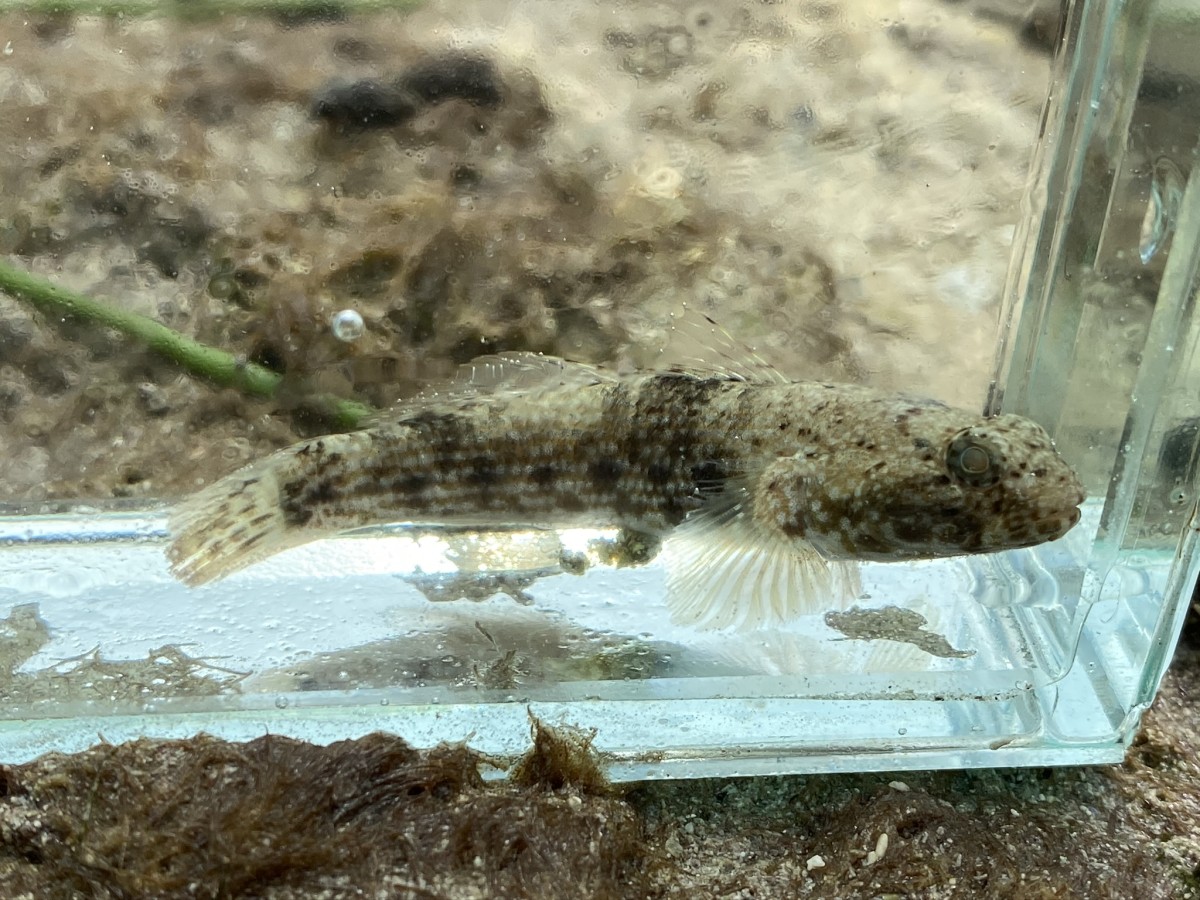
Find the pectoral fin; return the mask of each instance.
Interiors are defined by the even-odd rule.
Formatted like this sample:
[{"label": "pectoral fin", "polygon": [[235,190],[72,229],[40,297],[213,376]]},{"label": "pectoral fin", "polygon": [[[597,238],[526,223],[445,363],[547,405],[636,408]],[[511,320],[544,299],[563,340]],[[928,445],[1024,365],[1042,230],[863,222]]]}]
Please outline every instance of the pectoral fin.
[{"label": "pectoral fin", "polygon": [[665,542],[663,554],[668,571],[667,602],[674,622],[704,629],[753,629],[778,625],[806,614],[843,608],[860,591],[857,567],[851,563],[827,561],[808,542],[770,530],[753,518],[751,496],[744,486],[735,484],[685,520]]}]

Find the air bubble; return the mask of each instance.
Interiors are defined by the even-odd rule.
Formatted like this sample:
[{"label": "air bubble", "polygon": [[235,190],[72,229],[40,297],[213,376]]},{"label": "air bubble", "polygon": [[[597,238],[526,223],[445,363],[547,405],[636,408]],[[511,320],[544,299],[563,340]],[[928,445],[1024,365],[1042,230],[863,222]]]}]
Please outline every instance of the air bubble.
[{"label": "air bubble", "polygon": [[1139,244],[1139,255],[1143,264],[1147,264],[1169,240],[1175,228],[1182,194],[1184,180],[1177,166],[1168,158],[1160,158],[1155,164],[1147,209],[1142,222]]},{"label": "air bubble", "polygon": [[344,309],[331,316],[330,325],[334,337],[343,342],[352,342],[361,338],[365,331],[365,325],[362,317],[355,309]]},{"label": "air bubble", "polygon": [[224,300],[233,297],[237,290],[237,283],[233,274],[229,272],[220,272],[212,276],[209,281],[207,287],[208,294],[215,299]]}]

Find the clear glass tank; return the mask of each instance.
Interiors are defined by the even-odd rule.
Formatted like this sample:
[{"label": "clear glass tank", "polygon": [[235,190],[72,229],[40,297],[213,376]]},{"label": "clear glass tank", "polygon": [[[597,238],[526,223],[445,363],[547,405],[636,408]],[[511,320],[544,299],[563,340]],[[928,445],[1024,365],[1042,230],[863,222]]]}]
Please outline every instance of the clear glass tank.
[{"label": "clear glass tank", "polygon": [[[4,5],[0,31],[0,760],[143,736],[289,734],[320,742],[386,729],[420,746],[459,740],[503,760],[528,746],[530,716],[591,729],[614,778],[1118,762],[1169,661],[1196,578],[1200,188],[1194,173],[1200,115],[1200,4],[1094,2],[1027,16],[1023,4],[882,0],[869,3],[566,3],[561,0],[290,3],[211,0],[189,4]],[[711,632],[672,623],[661,561],[612,566],[612,532],[450,529],[395,523],[293,549],[213,584],[191,589],[173,579],[164,556],[169,503],[272,450],[404,400],[479,354],[524,349],[632,370],[712,356],[712,350],[671,328],[685,303],[791,377],[860,383],[1033,418],[1047,428],[1089,491],[1081,522],[1064,539],[1027,550],[933,562],[864,564],[860,596],[767,630]],[[40,278],[95,300],[98,307],[38,287]]]}]

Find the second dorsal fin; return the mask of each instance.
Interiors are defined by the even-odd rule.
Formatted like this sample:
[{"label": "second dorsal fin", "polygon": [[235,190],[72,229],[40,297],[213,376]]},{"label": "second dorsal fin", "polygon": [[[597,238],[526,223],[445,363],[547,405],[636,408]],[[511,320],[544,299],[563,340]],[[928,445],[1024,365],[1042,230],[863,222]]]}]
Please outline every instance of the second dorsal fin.
[{"label": "second dorsal fin", "polygon": [[434,383],[420,393],[373,417],[370,424],[382,425],[426,411],[451,411],[473,406],[499,394],[527,395],[573,387],[579,388],[612,382],[617,378],[615,373],[596,366],[572,362],[556,357],[524,352],[503,352],[478,358],[460,366],[457,373],[446,380]]},{"label": "second dorsal fin", "polygon": [[568,361],[561,358],[531,352],[508,351],[479,357],[460,366],[457,376],[446,386],[450,393],[492,393],[504,390],[524,392],[545,387],[553,389],[575,385],[584,386],[613,381],[616,377],[615,373],[597,366]]},{"label": "second dorsal fin", "polygon": [[694,306],[685,303],[670,315],[665,342],[659,354],[663,365],[679,370],[699,374],[711,374],[742,381],[764,383],[788,383],[791,379],[781,372],[752,347],[737,339],[711,316]]}]

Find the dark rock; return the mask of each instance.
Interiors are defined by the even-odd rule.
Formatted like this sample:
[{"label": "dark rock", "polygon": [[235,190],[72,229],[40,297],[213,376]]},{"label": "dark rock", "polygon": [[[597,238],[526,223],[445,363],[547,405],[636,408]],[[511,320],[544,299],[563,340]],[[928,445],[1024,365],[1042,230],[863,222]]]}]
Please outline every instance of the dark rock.
[{"label": "dark rock", "polygon": [[367,250],[344,266],[340,267],[331,273],[328,284],[340,295],[351,298],[378,297],[391,290],[391,281],[400,271],[403,265],[403,257],[398,253],[377,248]]},{"label": "dark rock", "polygon": [[147,415],[154,417],[161,417],[171,410],[171,406],[162,388],[151,382],[144,382],[138,386],[137,391],[138,400]]},{"label": "dark rock", "polygon": [[335,0],[309,0],[309,2],[295,3],[271,11],[271,17],[285,29],[302,27],[307,25],[336,23],[345,21],[348,17],[345,5]]},{"label": "dark rock", "polygon": [[482,175],[476,167],[465,165],[458,165],[451,171],[450,180],[452,185],[456,188],[464,190],[471,190],[479,186],[482,179]]},{"label": "dark rock", "polygon": [[462,99],[474,105],[490,108],[498,107],[503,101],[503,83],[494,65],[483,57],[464,54],[447,54],[414,66],[400,77],[399,84],[428,104],[433,105],[452,99]]},{"label": "dark rock", "polygon": [[452,229],[446,228],[434,235],[421,251],[416,263],[406,275],[404,295],[407,301],[402,326],[412,340],[418,342],[426,340],[433,335],[437,313],[449,303],[456,274],[462,270],[471,253],[470,244]]},{"label": "dark rock", "polygon": [[429,59],[410,68],[393,80],[365,79],[349,83],[338,82],[325,86],[312,103],[312,115],[327,122],[339,131],[350,132],[399,126],[411,120],[423,107],[437,105],[448,100],[459,99],[478,107],[495,108],[502,104],[504,95],[503,81],[491,61],[476,55],[453,53]]},{"label": "dark rock", "polygon": [[36,327],[30,316],[14,302],[5,299],[0,305],[0,361],[10,361],[31,343],[36,333]]},{"label": "dark rock", "polygon": [[164,276],[171,279],[177,278],[180,270],[180,258],[179,247],[168,238],[159,238],[146,243],[137,249],[137,258],[141,261],[150,263]]},{"label": "dark rock", "polygon": [[36,387],[43,393],[51,396],[61,394],[71,387],[77,380],[77,372],[75,366],[65,358],[48,355],[39,355],[25,367],[25,372]]},{"label": "dark rock", "polygon": [[419,99],[398,85],[385,83],[375,79],[366,79],[348,84],[341,83],[325,86],[312,104],[312,115],[327,122],[339,131],[356,131],[394,127],[409,121],[417,112]]},{"label": "dark rock", "polygon": [[18,408],[25,402],[27,393],[21,383],[14,379],[0,379],[0,422],[10,422]]}]

